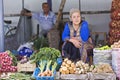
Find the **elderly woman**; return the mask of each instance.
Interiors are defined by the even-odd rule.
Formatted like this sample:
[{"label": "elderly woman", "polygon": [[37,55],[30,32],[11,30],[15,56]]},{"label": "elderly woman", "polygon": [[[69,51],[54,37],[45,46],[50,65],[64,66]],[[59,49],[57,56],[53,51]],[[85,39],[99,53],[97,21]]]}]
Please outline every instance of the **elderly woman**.
[{"label": "elderly woman", "polygon": [[84,62],[86,62],[88,54],[87,55],[87,50],[89,47],[93,47],[91,43],[90,45],[89,39],[90,41],[90,32],[88,27],[88,23],[86,21],[82,21],[81,19],[80,10],[78,9],[71,9],[70,12],[70,22],[67,22],[65,26],[64,30],[62,34],[62,39],[64,42],[62,49],[62,56],[66,57],[74,61],[81,60]]}]

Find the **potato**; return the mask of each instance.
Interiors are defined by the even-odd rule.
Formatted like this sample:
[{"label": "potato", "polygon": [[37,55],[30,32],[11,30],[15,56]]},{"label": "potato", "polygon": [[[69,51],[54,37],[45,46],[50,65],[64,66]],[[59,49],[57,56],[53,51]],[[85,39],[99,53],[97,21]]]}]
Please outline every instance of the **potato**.
[{"label": "potato", "polygon": [[62,66],[65,66],[67,64],[64,62],[62,62]]},{"label": "potato", "polygon": [[71,67],[75,68],[75,64],[73,63],[71,63]]},{"label": "potato", "polygon": [[65,70],[67,71],[64,73],[69,74],[69,70]]},{"label": "potato", "polygon": [[64,62],[67,62],[68,60],[68,58],[66,58],[65,57]]},{"label": "potato", "polygon": [[70,60],[68,60],[67,63],[69,65],[71,65],[72,61]]}]

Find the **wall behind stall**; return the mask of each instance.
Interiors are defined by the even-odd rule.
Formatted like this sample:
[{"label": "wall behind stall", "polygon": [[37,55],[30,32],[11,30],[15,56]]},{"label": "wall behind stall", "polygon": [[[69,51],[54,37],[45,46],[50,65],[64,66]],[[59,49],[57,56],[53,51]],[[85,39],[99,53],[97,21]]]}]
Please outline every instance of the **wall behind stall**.
[{"label": "wall behind stall", "polygon": [[[66,12],[70,12],[68,11],[72,8],[78,8],[82,11],[99,11],[110,10],[111,8],[111,6],[112,0],[66,0],[66,2],[64,10]],[[88,21],[90,29],[92,30],[90,31],[97,32],[107,32],[108,34],[109,30],[109,23],[111,19],[110,18],[110,13],[106,13],[102,14],[82,14],[82,17],[87,21]],[[53,11],[57,12],[57,11],[59,8],[54,7],[57,5],[59,5],[60,1],[61,0],[57,1],[53,0],[53,3],[56,3],[54,4],[53,5]],[[103,39],[104,39],[103,34],[98,38]],[[65,18],[70,16],[64,16]],[[81,3],[80,7],[79,4],[79,3]]]},{"label": "wall behind stall", "polygon": [[[108,13],[104,14],[106,13],[102,14],[92,14],[88,15],[90,14],[86,15],[81,15],[86,18],[84,19],[87,20],[91,26],[89,27],[91,27],[93,31],[104,32],[108,32],[109,30],[110,15],[110,13],[106,14]],[[94,0],[96,1],[90,0],[81,0],[81,4],[82,2],[81,6],[81,10],[84,11],[99,11],[110,10],[111,8],[111,6],[112,0]]]},{"label": "wall behind stall", "polygon": [[[86,18],[84,19],[88,21],[91,26],[92,24],[91,28],[93,25],[93,30],[100,31],[108,32],[109,27],[108,23],[109,25],[110,19],[110,14],[109,13],[107,14],[88,14],[86,15],[82,14],[82,17]],[[81,6],[80,7],[81,11],[99,11],[110,10],[111,8],[111,4],[112,0],[106,0],[108,1],[104,0],[93,0],[95,1],[91,0],[80,0]],[[66,2],[64,10],[66,12],[70,12],[68,11],[72,8],[79,8],[79,0],[73,0],[75,1],[71,0],[66,0]],[[55,1],[53,0],[53,3],[56,3],[54,4],[53,5],[53,11],[57,12],[59,8],[54,7],[57,5],[59,5],[60,1],[60,0],[59,1]]]},{"label": "wall behind stall", "polygon": [[[47,0],[23,0],[25,1],[25,5],[24,3],[26,9],[28,9],[32,11],[33,12],[38,12],[42,11],[42,7],[41,7],[43,2],[47,2]],[[32,20],[33,24],[32,22],[33,30],[33,35],[36,34],[37,34],[37,24],[39,24],[39,22],[37,20],[33,19]],[[40,30],[41,32],[41,29]]]},{"label": "wall behind stall", "polygon": [[[80,1],[81,5],[80,4],[81,8],[80,6],[81,11],[97,11],[110,10],[111,8],[111,6],[112,0],[71,0],[66,0],[66,3],[63,11],[66,12],[70,12],[68,11],[72,8],[79,8],[79,1]],[[86,15],[82,14],[82,18],[83,16],[87,22],[88,20],[89,25],[90,23],[90,29],[91,27],[92,31],[104,32],[108,32],[109,30],[110,14],[88,14]],[[8,13],[12,14],[19,13],[21,11],[22,7],[22,0],[4,0],[5,12],[6,14],[10,14]],[[41,6],[43,2],[45,2],[48,0],[24,0],[25,4],[24,3],[25,8],[26,8],[34,12],[38,12],[42,10]],[[52,0],[52,8],[53,12],[58,12],[59,8],[59,7],[61,0]],[[37,27],[38,21],[32,19],[33,23],[33,34],[36,34],[37,31]],[[66,18],[69,18],[68,14],[67,16],[63,16]]]},{"label": "wall behind stall", "polygon": [[[15,16],[9,17],[10,14],[20,14],[21,10],[22,10],[23,4],[22,2],[23,0],[4,0],[4,15],[6,15],[7,15],[7,17],[5,16],[4,19],[5,20],[11,20],[12,22],[11,26],[12,25],[13,26],[17,26],[18,24],[19,19],[20,17],[19,16]],[[25,8],[32,11],[33,12],[37,12],[42,11],[41,5],[43,4],[41,3],[48,1],[46,0],[24,0],[24,9]],[[36,34],[37,30],[37,27],[38,21],[37,21],[33,19],[32,19],[33,33],[33,35]]]},{"label": "wall behind stall", "polygon": [[3,18],[5,19],[3,20],[11,20],[12,22],[13,23],[10,25],[15,26],[17,25],[19,20],[19,16],[11,17],[7,15],[11,14],[16,14],[20,13],[20,12],[22,9],[22,0],[3,0],[4,12],[5,16],[6,15],[8,16]]}]

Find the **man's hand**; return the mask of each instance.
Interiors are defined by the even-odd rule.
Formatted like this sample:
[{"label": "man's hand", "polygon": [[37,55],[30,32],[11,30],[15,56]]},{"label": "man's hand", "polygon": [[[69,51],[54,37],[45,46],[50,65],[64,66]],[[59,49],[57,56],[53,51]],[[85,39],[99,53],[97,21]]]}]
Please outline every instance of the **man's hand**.
[{"label": "man's hand", "polygon": [[23,9],[21,12],[21,15],[26,16],[32,16],[31,12],[27,12],[27,11]]},{"label": "man's hand", "polygon": [[26,10],[22,10],[21,12],[21,16],[22,14],[23,16],[27,13]]}]

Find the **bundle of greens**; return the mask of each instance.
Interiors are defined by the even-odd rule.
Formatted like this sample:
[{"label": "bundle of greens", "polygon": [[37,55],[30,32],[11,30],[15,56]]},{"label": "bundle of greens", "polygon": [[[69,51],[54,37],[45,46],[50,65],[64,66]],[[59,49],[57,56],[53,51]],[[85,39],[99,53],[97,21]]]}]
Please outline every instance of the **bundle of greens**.
[{"label": "bundle of greens", "polygon": [[38,76],[52,76],[54,71],[56,70],[57,64],[57,58],[61,57],[61,55],[60,51],[54,48],[44,47],[45,48],[41,48],[37,53],[33,53],[30,58],[30,60],[33,60],[31,61],[35,63],[39,63],[38,66],[39,70],[40,68],[40,74],[39,72]]},{"label": "bundle of greens", "polygon": [[42,36],[43,37],[37,38],[34,40],[34,45],[33,46],[35,50],[38,50],[43,47],[48,47],[49,46],[48,39]]},{"label": "bundle of greens", "polygon": [[61,55],[60,51],[54,48],[44,47],[40,49],[37,53],[33,53],[30,58],[31,61],[32,59],[32,62],[37,63],[41,61],[42,60],[46,60],[47,61],[52,60],[51,64],[53,64],[56,60],[57,62],[57,58],[61,57]]}]

